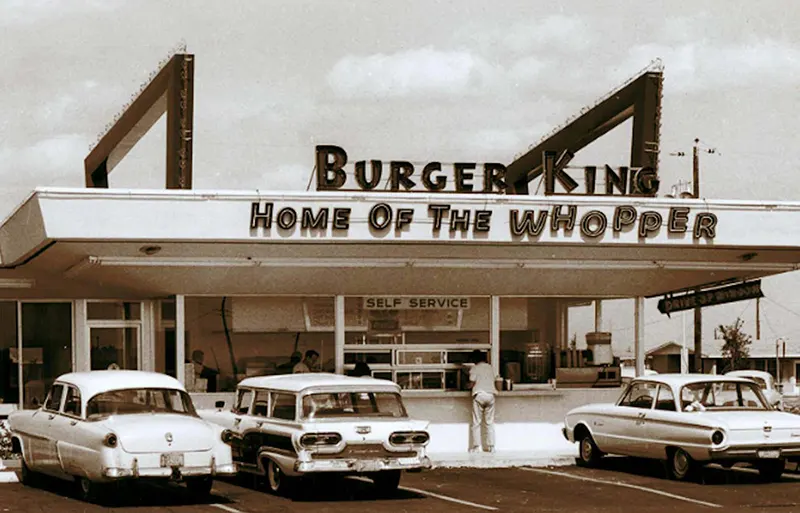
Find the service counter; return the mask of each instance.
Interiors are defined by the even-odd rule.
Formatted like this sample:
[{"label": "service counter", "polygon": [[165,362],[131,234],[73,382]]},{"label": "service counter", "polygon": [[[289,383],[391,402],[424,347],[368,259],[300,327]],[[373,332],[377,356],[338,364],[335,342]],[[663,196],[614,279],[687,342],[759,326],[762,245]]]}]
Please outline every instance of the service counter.
[{"label": "service counter", "polygon": [[[565,413],[573,408],[586,404],[600,402],[615,402],[620,393],[621,388],[574,388],[554,389],[542,389],[501,391],[496,394],[495,423],[546,422],[550,423],[563,422]],[[472,414],[471,394],[467,391],[447,392],[437,391],[405,390],[402,395],[410,417],[428,420],[433,423],[459,423],[470,422]],[[230,407],[234,399],[234,392],[222,392],[218,393],[192,393],[191,395],[197,409],[214,408],[215,403],[220,400],[225,401],[226,407]]]}]

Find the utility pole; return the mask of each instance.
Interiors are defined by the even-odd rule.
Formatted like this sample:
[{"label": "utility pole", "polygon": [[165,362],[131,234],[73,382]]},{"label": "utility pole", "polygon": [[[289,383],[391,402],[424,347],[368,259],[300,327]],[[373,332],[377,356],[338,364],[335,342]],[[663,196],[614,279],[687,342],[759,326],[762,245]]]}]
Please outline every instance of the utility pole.
[{"label": "utility pole", "polygon": [[[702,315],[700,306],[694,309],[694,363],[693,368],[694,372],[703,373],[702,354]],[[694,138],[693,152],[692,175],[692,197],[700,199],[700,173],[699,164],[700,142],[699,138]],[[685,156],[685,152],[675,152],[669,154],[673,156],[681,157]],[[710,148],[703,151],[712,154],[717,153],[715,148]],[[694,291],[698,293],[702,290],[698,288]]]},{"label": "utility pole", "polygon": [[760,298],[756,298],[756,340],[760,342]]},{"label": "utility pole", "polygon": [[[703,373],[702,352],[702,318],[701,307],[695,307],[694,312],[694,364],[695,372]],[[695,137],[693,151],[693,194],[694,198],[700,198],[699,167],[699,154],[698,149],[699,139]],[[700,293],[700,289],[696,289],[696,292]]]}]

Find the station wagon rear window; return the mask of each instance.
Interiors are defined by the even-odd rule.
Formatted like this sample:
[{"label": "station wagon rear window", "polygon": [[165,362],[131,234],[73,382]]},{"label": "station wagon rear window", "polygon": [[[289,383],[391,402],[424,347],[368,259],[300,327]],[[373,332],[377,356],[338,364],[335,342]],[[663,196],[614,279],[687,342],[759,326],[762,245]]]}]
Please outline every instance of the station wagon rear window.
[{"label": "station wagon rear window", "polygon": [[87,420],[99,420],[112,415],[167,413],[197,416],[195,409],[188,394],[178,389],[132,389],[116,390],[97,394],[87,402]]},{"label": "station wagon rear window", "polygon": [[338,392],[334,393],[316,393],[307,395],[303,399],[303,418],[310,419],[328,417],[361,417],[365,416],[376,417],[405,418],[407,414],[399,394],[391,392]]}]

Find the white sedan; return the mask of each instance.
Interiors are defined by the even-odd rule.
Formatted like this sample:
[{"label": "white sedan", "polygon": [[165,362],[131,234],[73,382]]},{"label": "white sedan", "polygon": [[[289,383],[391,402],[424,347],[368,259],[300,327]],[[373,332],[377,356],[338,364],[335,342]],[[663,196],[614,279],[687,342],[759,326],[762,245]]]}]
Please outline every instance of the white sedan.
[{"label": "white sedan", "polygon": [[388,493],[398,488],[402,471],[418,471],[431,466],[425,448],[429,441],[428,422],[411,420],[403,404],[399,386],[391,381],[320,373],[297,374],[247,378],[239,383],[233,408],[223,409],[224,404],[217,403],[218,410],[200,410],[201,416],[235,432],[233,444],[234,457],[241,471],[264,475],[272,493],[292,493],[298,477],[310,475],[363,475],[370,478],[382,492]]},{"label": "white sedan", "polygon": [[728,466],[744,462],[752,464],[766,480],[778,480],[785,469],[785,461],[800,461],[800,416],[774,410],[766,400],[757,384],[751,380],[728,376],[696,374],[662,374],[633,379],[615,404],[593,404],[572,409],[565,417],[564,436],[570,441],[579,443],[578,465],[590,466],[596,464],[605,453],[664,460],[672,477],[680,480],[690,478],[700,466],[713,462]]},{"label": "white sedan", "polygon": [[115,370],[64,374],[55,380],[41,408],[13,412],[8,419],[11,432],[13,449],[21,455],[22,482],[30,482],[39,473],[75,482],[80,496],[85,500],[95,499],[106,483],[124,480],[156,479],[182,481],[197,495],[209,495],[215,476],[236,474],[228,432],[199,418],[188,394],[178,381],[168,375],[148,372]]},{"label": "white sedan", "polygon": [[770,404],[777,409],[783,410],[783,399],[782,395],[778,390],[776,386],[774,377],[769,372],[754,370],[738,370],[726,373],[725,375],[745,378],[753,380],[760,386],[765,397]]}]

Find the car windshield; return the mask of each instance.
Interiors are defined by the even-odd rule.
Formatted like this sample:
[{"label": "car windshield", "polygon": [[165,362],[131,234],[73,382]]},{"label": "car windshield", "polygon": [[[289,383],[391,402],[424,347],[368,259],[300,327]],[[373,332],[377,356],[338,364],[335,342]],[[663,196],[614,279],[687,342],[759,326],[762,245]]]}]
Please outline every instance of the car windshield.
[{"label": "car windshield", "polygon": [[324,393],[313,393],[303,397],[303,415],[307,420],[321,417],[362,417],[366,416],[377,417],[406,418],[407,414],[399,394],[391,392],[328,392]]},{"label": "car windshield", "polygon": [[767,410],[769,408],[762,399],[760,391],[755,383],[751,383],[731,381],[711,381],[692,383],[684,386],[681,390],[681,402],[683,411],[723,410],[728,409]]},{"label": "car windshield", "polygon": [[172,389],[148,388],[146,389],[130,389],[116,390],[97,394],[88,401],[87,408],[87,420],[99,420],[112,415],[118,415],[166,413],[197,416],[189,395],[184,391]]}]

